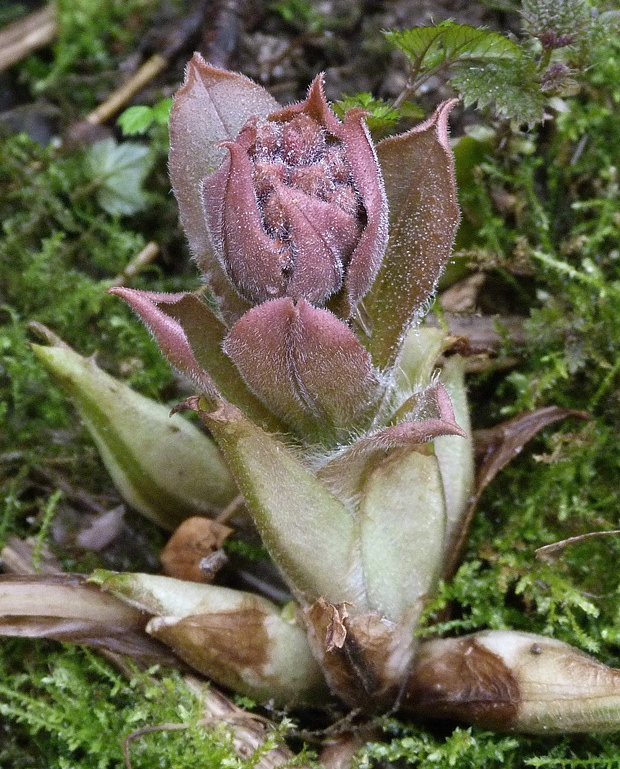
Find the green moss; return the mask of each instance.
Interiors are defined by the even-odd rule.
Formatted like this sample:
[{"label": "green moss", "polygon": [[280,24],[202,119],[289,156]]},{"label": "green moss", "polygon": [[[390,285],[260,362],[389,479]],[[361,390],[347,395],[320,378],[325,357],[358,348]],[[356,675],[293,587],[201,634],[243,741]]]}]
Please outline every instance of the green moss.
[{"label": "green moss", "polygon": [[146,733],[130,743],[130,755],[134,769],[151,767],[219,769],[224,766],[236,769],[250,769],[279,738],[276,732],[262,748],[242,759],[235,755],[231,731],[223,725],[210,728],[199,723],[203,715],[200,704],[176,673],[168,671],[137,672],[128,680],[95,654],[75,647],[54,645],[41,642],[4,640],[0,650],[0,716],[12,723],[10,731],[4,731],[0,752],[0,767],[11,769],[33,766],[53,766],[62,769],[110,769],[123,766],[123,739],[141,729],[167,725],[184,725],[184,729],[174,729]]},{"label": "green moss", "polygon": [[478,766],[488,768],[503,766],[511,766],[511,757],[518,745],[518,740],[511,737],[503,737],[484,732],[474,734],[472,729],[465,730],[458,728],[447,738],[435,737],[424,731],[413,728],[405,728],[393,721],[386,729],[396,732],[396,736],[388,743],[371,743],[361,751],[356,765],[361,769],[366,769],[376,765],[377,761],[401,762],[425,769],[440,769],[458,766]]},{"label": "green moss", "polygon": [[[477,160],[459,195],[469,226],[463,244],[488,269],[502,293],[526,319],[526,348],[504,347],[519,362],[509,374],[481,374],[470,384],[476,425],[487,426],[526,409],[552,404],[591,411],[589,424],[571,420],[547,430],[484,492],[464,562],[452,583],[442,586],[428,610],[424,635],[509,627],[554,635],[617,665],[620,661],[619,537],[591,539],[567,548],[548,563],[535,558],[537,547],[581,533],[618,528],[620,460],[620,255],[620,180],[620,43],[607,42],[595,51],[583,92],[536,135],[499,132],[495,146],[485,140],[484,162]],[[40,147],[21,135],[3,141],[0,158],[0,208],[4,214],[0,251],[0,415],[0,480],[3,504],[0,520],[0,541],[9,533],[46,535],[54,509],[52,494],[32,481],[37,470],[60,469],[78,489],[110,489],[92,445],[59,391],[53,386],[28,349],[27,321],[44,321],[82,353],[97,353],[102,364],[149,396],[173,398],[172,375],[149,336],[122,303],[105,295],[105,288],[150,239],[162,245],[164,260],[131,283],[134,287],[173,291],[199,285],[182,245],[165,169],[166,138],[153,129],[147,139],[155,164],[149,180],[150,208],[131,217],[111,216],[99,206],[84,154]],[[200,711],[178,677],[167,673],[124,679],[93,654],[69,646],[3,639],[0,649],[0,767],[122,767],[121,737],[143,727],[166,723],[189,723],[188,731],[149,734],[132,744],[133,767],[249,767],[256,758],[235,759],[226,730],[210,732],[196,725]],[[384,743],[370,744],[359,754],[360,767],[389,763],[425,767],[611,767],[619,765],[620,736],[530,738],[439,726],[430,729],[388,721]],[[82,1],[70,20],[68,3],[61,3],[63,30],[53,62],[31,58],[28,77],[69,110],[66,120],[95,104],[91,89],[73,92],[80,69],[103,82],[132,36],[122,31],[122,22],[135,12],[139,21],[156,4],[141,0],[95,3]],[[432,626],[433,617],[450,605],[451,618]],[[93,569],[97,562],[73,560],[69,568]],[[137,561],[119,561],[118,569],[148,568]],[[155,532],[144,524],[144,539],[160,543]]]},{"label": "green moss", "polygon": [[44,54],[31,56],[23,68],[33,91],[37,95],[44,93],[69,113],[76,115],[94,108],[101,99],[97,89],[111,89],[114,85],[120,59],[132,52],[135,42],[149,27],[154,13],[161,13],[162,0],[57,0],[58,16],[58,34],[53,46],[53,55],[51,59]]},{"label": "green moss", "polygon": [[[591,419],[586,423],[571,419],[544,431],[485,491],[471,532],[465,561],[451,584],[443,585],[428,609],[427,625],[420,635],[457,634],[485,628],[511,628],[551,635],[594,654],[609,665],[620,665],[619,603],[620,581],[616,564],[620,553],[620,536],[593,538],[567,547],[545,562],[534,555],[538,547],[584,533],[617,529],[620,506],[620,435],[617,428],[620,415],[620,257],[620,219],[616,168],[620,167],[619,109],[620,46],[615,42],[601,48],[596,57],[601,66],[590,71],[583,96],[567,101],[568,110],[537,137],[510,136],[505,147],[476,169],[472,186],[460,192],[465,213],[484,217],[472,245],[495,284],[526,317],[526,346],[520,349],[507,343],[506,352],[516,356],[517,364],[508,375],[482,374],[470,383],[476,423],[487,426],[525,410],[553,404],[590,411]],[[377,758],[401,755],[417,765],[449,766],[456,738],[472,753],[460,761],[469,766],[617,767],[620,737],[595,735],[544,739],[517,736],[507,746],[500,737],[473,730],[447,736],[415,731],[369,751]],[[450,618],[433,626],[435,615],[450,606]],[[502,758],[493,758],[492,749],[501,744]]]}]

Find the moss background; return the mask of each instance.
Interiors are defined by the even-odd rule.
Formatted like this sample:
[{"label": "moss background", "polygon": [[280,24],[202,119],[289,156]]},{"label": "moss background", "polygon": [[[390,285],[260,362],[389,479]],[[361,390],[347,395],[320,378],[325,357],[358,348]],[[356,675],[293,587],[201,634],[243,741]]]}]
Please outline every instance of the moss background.
[{"label": "moss background", "polygon": [[[476,309],[495,318],[502,342],[499,358],[469,379],[475,427],[487,427],[527,409],[552,404],[589,411],[589,423],[569,420],[542,433],[496,480],[483,496],[463,564],[453,582],[443,586],[428,615],[452,605],[451,619],[422,632],[464,632],[484,628],[513,628],[548,634],[593,653],[610,665],[620,665],[619,537],[594,538],[568,548],[548,563],[535,558],[535,548],[578,534],[619,528],[620,496],[620,42],[612,35],[600,39],[575,95],[549,107],[549,119],[529,131],[473,109],[457,115],[454,136],[474,127],[492,128],[459,155],[463,224],[452,274],[481,273],[484,277]],[[143,134],[127,139],[112,120],[95,137],[113,140],[109,154],[129,146],[129,174],[136,184],[124,196],[122,163],[106,171],[90,140],[77,142],[85,115],[126,78],[149,53],[164,46],[161,33],[196,11],[202,20],[163,72],[133,102],[156,106],[175,91],[192,50],[208,47],[220,3],[195,4],[178,0],[60,0],[57,41],[0,74],[0,476],[0,545],[11,533],[48,543],[70,571],[96,567],[157,570],[157,555],[165,539],[155,527],[129,514],[120,541],[99,555],[78,550],[67,535],[83,515],[84,500],[109,508],[120,502],[84,429],[70,406],[29,352],[27,322],[43,322],[83,354],[97,354],[99,364],[143,393],[166,402],[178,402],[184,391],[131,311],[104,291],[149,241],[161,248],[155,261],[131,280],[131,287],[160,291],[189,290],[201,284],[188,256],[166,174],[167,130],[154,116]],[[0,767],[122,767],[120,736],[150,724],[197,721],[196,707],[177,677],[168,672],[123,679],[93,653],[52,643],[7,639],[0,641]],[[330,99],[368,90],[390,102],[406,83],[406,66],[379,32],[447,18],[513,32],[520,24],[515,4],[505,3],[315,2],[288,0],[242,7],[230,65],[262,81],[282,101],[301,97],[313,73],[325,68]],[[429,728],[384,720],[385,739],[360,751],[358,765],[605,767],[620,765],[620,737],[599,735],[538,738],[498,735],[446,725]],[[148,736],[133,747],[133,767],[252,766],[261,758],[235,759],[228,733],[198,728]],[[426,111],[451,90],[437,77],[418,101]],[[0,9],[0,25],[24,15],[30,4],[11,0]],[[503,330],[514,317],[524,331],[517,343]]]}]

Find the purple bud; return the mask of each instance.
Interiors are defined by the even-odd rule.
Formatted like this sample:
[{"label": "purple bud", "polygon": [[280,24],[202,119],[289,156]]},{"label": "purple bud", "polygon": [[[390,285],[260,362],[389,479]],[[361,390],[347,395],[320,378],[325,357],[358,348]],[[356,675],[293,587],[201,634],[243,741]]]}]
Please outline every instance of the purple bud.
[{"label": "purple bud", "polygon": [[302,299],[295,303],[290,298],[282,298],[253,307],[233,326],[224,343],[224,350],[234,363],[247,385],[272,411],[297,429],[310,434],[319,427],[322,436],[347,429],[352,425],[368,423],[382,394],[381,384],[370,363],[369,356],[348,327],[328,310],[314,307]]},{"label": "purple bud", "polygon": [[250,117],[235,140],[221,143],[230,153],[218,170],[204,180],[203,203],[210,234],[222,265],[240,295],[254,304],[277,298],[304,299],[317,307],[325,305],[329,298],[344,288],[346,298],[343,304],[346,316],[369,288],[377,273],[387,242],[387,201],[375,152],[363,122],[364,111],[352,110],[342,124],[327,106],[320,75],[314,81],[304,102],[272,113],[268,118]]},{"label": "purple bud", "polygon": [[536,35],[542,44],[543,48],[553,50],[563,48],[574,43],[576,38],[576,34],[562,34],[550,29]]}]

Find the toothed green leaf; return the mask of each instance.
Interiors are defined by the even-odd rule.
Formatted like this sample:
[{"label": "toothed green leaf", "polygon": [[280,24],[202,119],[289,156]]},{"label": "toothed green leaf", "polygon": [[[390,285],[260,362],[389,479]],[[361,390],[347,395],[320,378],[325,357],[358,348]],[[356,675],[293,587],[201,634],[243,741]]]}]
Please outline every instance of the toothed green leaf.
[{"label": "toothed green leaf", "polygon": [[494,60],[485,62],[481,65],[474,65],[459,63],[451,79],[452,85],[461,95],[466,106],[476,103],[479,109],[492,104],[496,112],[501,116],[514,119],[520,122],[531,124],[542,119],[546,96],[541,90],[535,62],[526,57],[520,59]]},{"label": "toothed green leaf", "polygon": [[428,70],[443,64],[451,64],[462,59],[473,60],[510,60],[519,59],[523,53],[521,47],[502,34],[466,25],[459,25],[448,21],[436,26],[416,27],[408,30],[388,32],[385,36],[404,53],[416,69],[420,68]]},{"label": "toothed green leaf", "polygon": [[477,103],[479,109],[492,104],[499,115],[532,124],[542,118],[545,97],[540,88],[539,76],[536,64],[516,42],[499,33],[447,21],[436,26],[418,27],[400,32],[391,32],[386,35],[408,58],[415,73],[423,74],[440,67],[449,68],[451,85],[459,92],[466,106]]}]

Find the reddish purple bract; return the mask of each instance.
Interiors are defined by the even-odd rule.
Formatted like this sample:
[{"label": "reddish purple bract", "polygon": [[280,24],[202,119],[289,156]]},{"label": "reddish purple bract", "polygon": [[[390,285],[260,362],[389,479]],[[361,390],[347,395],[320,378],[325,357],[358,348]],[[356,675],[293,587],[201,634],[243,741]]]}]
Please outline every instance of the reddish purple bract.
[{"label": "reddish purple bract", "polygon": [[266,118],[249,117],[236,140],[221,143],[230,153],[218,170],[204,180],[203,203],[209,231],[219,259],[234,286],[244,299],[254,304],[277,298],[303,299],[316,306],[322,306],[344,286],[347,294],[347,304],[351,309],[369,288],[377,273],[387,242],[387,202],[377,158],[363,122],[364,111],[352,110],[342,124],[333,114],[325,101],[321,76],[317,76],[310,88],[308,98],[300,104],[274,112]]}]

